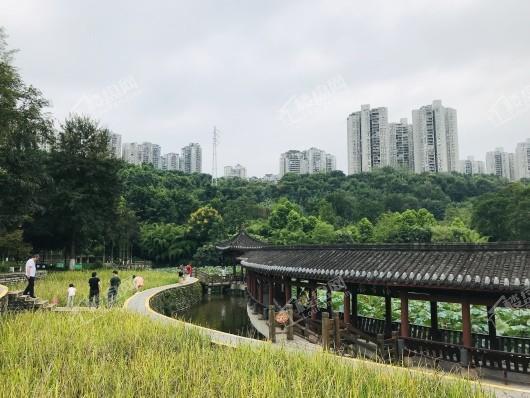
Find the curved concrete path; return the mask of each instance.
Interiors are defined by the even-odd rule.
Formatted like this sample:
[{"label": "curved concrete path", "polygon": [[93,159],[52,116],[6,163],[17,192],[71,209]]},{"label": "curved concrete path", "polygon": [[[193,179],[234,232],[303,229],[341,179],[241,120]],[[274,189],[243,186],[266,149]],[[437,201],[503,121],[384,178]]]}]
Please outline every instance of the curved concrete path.
[{"label": "curved concrete path", "polygon": [[147,316],[154,320],[170,324],[180,325],[190,329],[196,330],[210,338],[213,343],[235,347],[242,345],[251,345],[256,346],[267,345],[271,345],[270,343],[222,332],[181,321],[171,317],[166,316],[155,311],[150,307],[149,302],[153,296],[165,290],[171,289],[188,285],[199,282],[197,278],[189,278],[179,283],[149,289],[137,293],[124,302],[124,308],[130,311],[139,313]]},{"label": "curved concrete path", "polygon": [[[179,283],[162,286],[145,290],[137,293],[128,299],[123,305],[126,310],[142,314],[147,316],[154,320],[170,324],[183,326],[187,328],[196,330],[210,338],[211,341],[216,344],[234,347],[243,345],[259,347],[267,346],[273,348],[284,349],[301,353],[308,354],[316,352],[318,350],[311,350],[307,345],[295,344],[286,344],[282,342],[274,344],[266,341],[262,341],[235,335],[210,329],[178,320],[164,315],[157,312],[152,309],[149,304],[150,299],[155,295],[165,290],[188,285],[199,281],[195,278],[189,278]],[[500,383],[488,380],[481,380],[477,382],[471,380],[471,382],[494,394],[496,397],[509,398],[530,398],[530,388],[525,385],[512,384],[508,385],[504,385]],[[339,359],[353,366],[355,366],[362,362],[367,365],[378,367],[383,367],[389,370],[419,373],[426,375],[431,375],[436,372],[426,369],[404,368],[361,359],[344,357],[338,356]],[[445,376],[448,379],[460,379],[459,377],[449,374]]]}]

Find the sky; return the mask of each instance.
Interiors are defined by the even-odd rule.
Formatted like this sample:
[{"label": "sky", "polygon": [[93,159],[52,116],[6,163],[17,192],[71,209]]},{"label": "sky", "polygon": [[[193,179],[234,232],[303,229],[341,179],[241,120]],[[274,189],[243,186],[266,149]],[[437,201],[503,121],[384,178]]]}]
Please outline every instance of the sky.
[{"label": "sky", "polygon": [[10,47],[19,49],[15,62],[26,82],[38,87],[53,104],[50,110],[59,122],[72,113],[86,113],[100,120],[102,125],[123,136],[123,142],[151,141],[162,146],[162,153],[177,152],[191,142],[198,142],[203,148],[203,172],[212,173],[212,138],[214,126],[220,131],[217,149],[219,175],[226,165],[244,164],[250,177],[279,172],[279,154],[290,149],[320,148],[336,156],[338,169],[347,170],[346,118],[363,104],[388,107],[389,122],[411,117],[411,111],[440,98],[444,105],[458,110],[460,159],[471,155],[483,161],[486,152],[500,146],[513,153],[516,144],[530,137],[530,1],[514,0],[304,1],[144,1],[0,0],[0,24],[8,33]]}]

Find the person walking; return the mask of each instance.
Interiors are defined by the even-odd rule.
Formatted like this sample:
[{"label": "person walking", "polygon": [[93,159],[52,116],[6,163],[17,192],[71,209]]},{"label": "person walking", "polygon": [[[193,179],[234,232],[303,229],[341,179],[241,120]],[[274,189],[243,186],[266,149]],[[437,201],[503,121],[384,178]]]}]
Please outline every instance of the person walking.
[{"label": "person walking", "polygon": [[27,260],[25,267],[25,275],[28,281],[28,285],[23,292],[23,295],[28,295],[33,298],[35,298],[34,286],[35,282],[36,272],[36,263],[39,259],[39,254],[34,254],[31,258]]},{"label": "person walking", "polygon": [[143,288],[144,284],[144,278],[140,276],[133,275],[133,284],[136,291],[139,291]]},{"label": "person walking", "polygon": [[108,292],[108,306],[111,307],[115,304],[116,299],[118,292],[119,287],[121,283],[121,279],[118,276],[118,271],[114,270],[113,275],[110,280],[110,286]]},{"label": "person walking", "polygon": [[67,290],[67,307],[72,308],[74,305],[74,301],[76,293],[76,289],[74,285],[75,284],[69,284],[69,286]]},{"label": "person walking", "polygon": [[92,272],[92,277],[88,280],[89,286],[89,306],[92,307],[98,308],[99,306],[100,284],[100,280],[97,276],[97,272]]}]

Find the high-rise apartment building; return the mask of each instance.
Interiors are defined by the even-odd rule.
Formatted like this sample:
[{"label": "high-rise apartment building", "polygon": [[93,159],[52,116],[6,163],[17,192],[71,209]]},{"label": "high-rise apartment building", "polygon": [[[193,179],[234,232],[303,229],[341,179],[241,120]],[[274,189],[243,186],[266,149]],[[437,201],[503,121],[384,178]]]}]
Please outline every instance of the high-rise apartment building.
[{"label": "high-rise apartment building", "polygon": [[198,143],[190,143],[189,145],[182,148],[180,163],[180,170],[186,173],[202,173],[202,149]]},{"label": "high-rise apartment building", "polygon": [[122,147],[122,159],[128,163],[136,165],[142,164],[142,155],[141,144],[133,143],[124,143]]},{"label": "high-rise apartment building", "polygon": [[176,153],[166,153],[168,154],[164,155],[165,161],[165,169],[164,167],[162,168],[166,170],[173,171],[180,170],[180,155]]},{"label": "high-rise apartment building", "polygon": [[303,152],[296,150],[290,150],[280,155],[280,177],[288,173],[301,174],[308,174],[307,165],[304,159],[304,155]]},{"label": "high-rise apartment building", "polygon": [[157,168],[162,168],[161,159],[161,148],[159,145],[148,142],[145,142],[141,144],[135,143],[124,143],[122,147],[122,159],[129,163],[137,165],[144,164],[150,164]]},{"label": "high-rise apartment building", "polygon": [[112,156],[118,159],[122,159],[122,136],[119,134],[111,133],[109,137],[109,150]]},{"label": "high-rise apartment building", "polygon": [[468,156],[466,160],[461,160],[459,163],[459,171],[463,174],[471,175],[484,174],[486,173],[484,161],[473,160],[475,159],[471,156]]},{"label": "high-rise apartment building", "polygon": [[280,177],[288,173],[301,174],[326,173],[336,169],[336,161],[334,155],[328,154],[324,151],[313,147],[305,151],[291,150],[281,154],[280,159]]},{"label": "high-rise apartment building", "polygon": [[246,179],[247,177],[247,172],[245,167],[237,163],[234,167],[230,166],[225,166],[224,171],[224,177],[227,178],[237,178]]},{"label": "high-rise apartment building", "polygon": [[443,106],[440,100],[435,100],[431,105],[427,105],[412,111],[413,125],[413,140],[414,168],[417,173],[428,172],[449,172],[458,170],[458,135],[456,110],[451,108],[447,108]]},{"label": "high-rise apartment building", "polygon": [[486,153],[486,172],[497,176],[504,177],[510,180],[514,180],[514,154],[505,152],[503,148],[496,148],[495,150]]},{"label": "high-rise apartment building", "polygon": [[330,154],[325,154],[325,172],[328,173],[332,171],[336,170],[336,158],[334,155]]},{"label": "high-rise apartment building", "polygon": [[515,179],[524,179],[522,178],[530,179],[530,139],[528,139],[524,142],[518,143],[515,150],[514,161],[514,175]]},{"label": "high-rise apartment building", "polygon": [[375,168],[383,167],[389,165],[389,138],[388,111],[386,107],[382,107],[370,109],[370,105],[361,105],[361,110],[350,114],[347,120],[347,139],[348,161],[348,173],[352,174],[370,171]]},{"label": "high-rise apartment building", "polygon": [[390,165],[391,167],[409,170],[413,171],[414,169],[413,132],[412,124],[408,124],[408,120],[406,118],[402,118],[399,123],[389,123],[389,143]]}]

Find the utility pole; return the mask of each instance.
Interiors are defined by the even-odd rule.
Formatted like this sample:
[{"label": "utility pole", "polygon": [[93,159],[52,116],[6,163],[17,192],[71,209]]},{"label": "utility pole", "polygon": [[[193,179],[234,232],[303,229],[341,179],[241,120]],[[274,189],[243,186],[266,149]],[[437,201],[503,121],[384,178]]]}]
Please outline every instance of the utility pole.
[{"label": "utility pole", "polygon": [[217,148],[218,140],[219,136],[217,131],[216,126],[214,126],[213,135],[213,148],[212,169],[212,176],[213,184],[217,186],[217,171],[218,173],[217,166]]}]

